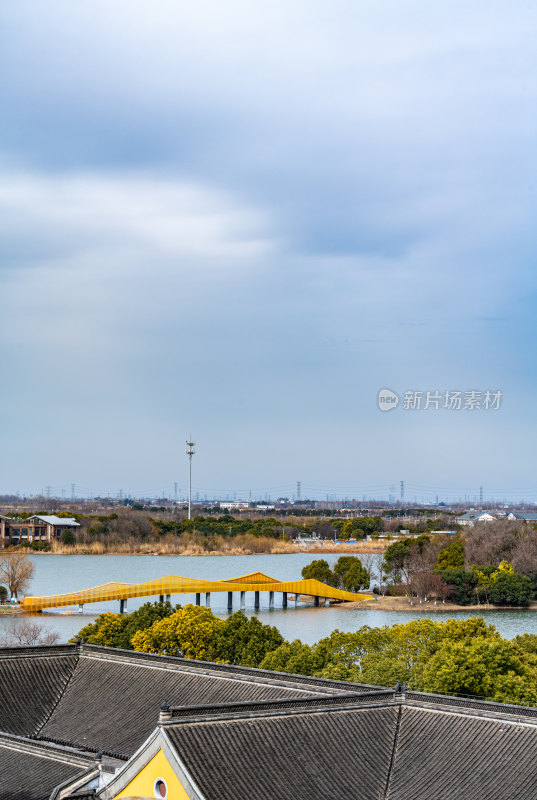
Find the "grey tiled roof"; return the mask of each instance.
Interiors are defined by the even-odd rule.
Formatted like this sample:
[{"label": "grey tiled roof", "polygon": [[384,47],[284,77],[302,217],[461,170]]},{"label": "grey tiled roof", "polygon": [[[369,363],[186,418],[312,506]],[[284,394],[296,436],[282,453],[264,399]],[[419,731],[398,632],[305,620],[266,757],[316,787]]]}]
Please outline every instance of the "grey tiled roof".
[{"label": "grey tiled roof", "polygon": [[334,697],[332,707],[318,707],[327,702],[325,697],[299,701],[301,708],[311,704],[310,711],[285,709],[283,704],[272,703],[270,710],[260,708],[260,704],[252,704],[250,715],[246,706],[237,708],[219,709],[220,718],[212,719],[201,709],[199,718],[170,720],[162,728],[206,800],[233,800],[255,796],[256,800],[418,800],[537,800],[537,720],[517,716],[517,709],[510,708],[500,717],[495,707],[474,709],[463,700],[451,706],[418,707],[417,702],[372,695],[374,706],[359,708],[368,701],[364,695],[355,696],[354,707],[344,707],[342,703],[353,703],[353,698]]},{"label": "grey tiled roof", "polygon": [[71,753],[44,743],[31,742],[15,737],[11,738],[0,736],[0,800],[48,800],[54,788],[65,781],[76,778],[91,768],[92,760],[83,756]]},{"label": "grey tiled roof", "polygon": [[26,736],[35,735],[53,710],[77,664],[78,655],[74,647],[62,648],[13,648],[0,650],[0,731]]},{"label": "grey tiled roof", "polygon": [[164,661],[137,659],[135,653],[122,657],[99,648],[81,656],[72,678],[65,690],[59,703],[40,732],[40,738],[74,745],[91,750],[100,750],[126,759],[138,748],[157,725],[159,708],[164,698],[172,705],[193,705],[311,695],[316,692],[309,686],[296,688],[290,675],[287,687],[280,681],[259,678],[255,680],[246,675],[230,675],[220,671],[210,672],[209,665],[190,661],[188,666],[176,665],[169,659]]},{"label": "grey tiled roof", "polygon": [[515,797],[533,800],[537,797],[537,726],[533,724],[525,725],[461,713],[409,708],[403,709],[393,773],[390,783],[390,800],[502,800],[510,800]]},{"label": "grey tiled roof", "polygon": [[159,707],[165,697],[170,707],[163,715],[162,728],[207,800],[381,800],[537,800],[537,709],[425,694],[346,683],[90,646],[68,646],[0,649],[0,729],[41,740],[14,746],[12,737],[0,734],[0,800],[48,800],[52,787],[79,773],[82,765],[65,748],[48,745],[44,740],[90,751],[100,750],[126,760],[143,743],[159,723]]},{"label": "grey tiled roof", "polygon": [[316,713],[304,713],[168,726],[164,729],[206,800],[234,800],[254,797],[258,800],[365,800],[378,800],[385,797],[398,718],[400,711],[397,705],[382,707],[347,710],[338,709]]}]

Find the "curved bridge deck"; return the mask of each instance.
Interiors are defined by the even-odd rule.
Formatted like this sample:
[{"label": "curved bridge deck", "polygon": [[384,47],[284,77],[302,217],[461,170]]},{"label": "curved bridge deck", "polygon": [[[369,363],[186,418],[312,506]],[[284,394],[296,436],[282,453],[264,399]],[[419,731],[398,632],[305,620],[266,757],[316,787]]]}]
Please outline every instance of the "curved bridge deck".
[{"label": "curved bridge deck", "polygon": [[312,596],[317,604],[322,599],[349,601],[357,601],[371,599],[371,595],[350,592],[333,587],[313,579],[283,582],[259,572],[250,574],[222,581],[209,581],[170,575],[162,578],[141,583],[130,583],[112,582],[83,590],[46,596],[32,596],[22,599],[20,606],[23,611],[34,612],[45,609],[115,600],[121,601],[121,610],[125,609],[125,602],[128,598],[158,596],[162,598],[180,594],[196,594],[196,601],[199,605],[201,593],[205,593],[207,606],[212,592],[228,592],[228,608],[232,608],[232,592],[241,592],[241,602],[246,591],[256,592],[256,607],[258,607],[259,591],[269,591],[272,603],[274,592],[281,592],[284,596],[284,607],[287,602],[287,594]]}]

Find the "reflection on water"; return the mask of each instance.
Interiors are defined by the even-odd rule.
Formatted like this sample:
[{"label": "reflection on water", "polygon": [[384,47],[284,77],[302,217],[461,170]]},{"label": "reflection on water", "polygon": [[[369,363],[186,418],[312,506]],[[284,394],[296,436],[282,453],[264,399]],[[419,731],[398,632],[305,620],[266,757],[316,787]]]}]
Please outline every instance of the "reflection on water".
[{"label": "reflection on water", "polygon": [[[68,556],[34,555],[35,573],[30,594],[50,594],[82,589],[112,581],[141,582],[171,574],[211,580],[230,578],[259,570],[277,579],[286,580],[299,579],[302,567],[321,555],[294,554],[206,557],[168,556]],[[332,630],[353,631],[363,625],[375,626],[390,625],[428,616],[427,612],[395,612],[354,609],[347,609],[337,606],[315,608],[290,602],[287,609],[281,609],[281,595],[275,594],[275,609],[268,609],[268,593],[261,593],[261,608],[258,614],[261,622],[277,626],[286,639],[300,638],[303,642],[312,643],[330,634]],[[431,614],[432,619],[465,618],[479,613],[489,623],[493,623],[504,637],[509,638],[524,632],[537,633],[537,613],[532,611],[499,611],[479,612],[474,608],[467,611]],[[119,611],[119,602],[86,605],[81,616],[75,607],[36,615],[44,624],[60,634],[61,641],[66,641],[103,611]],[[211,608],[217,615],[226,616],[227,595],[212,593]],[[134,598],[128,600],[128,610],[132,611],[152,598]],[[172,602],[184,604],[195,601],[194,595],[172,596]],[[11,626],[17,617],[0,617],[0,628]],[[247,593],[246,614],[253,614],[253,593]],[[325,558],[331,565],[338,559],[338,554],[326,554]]]}]

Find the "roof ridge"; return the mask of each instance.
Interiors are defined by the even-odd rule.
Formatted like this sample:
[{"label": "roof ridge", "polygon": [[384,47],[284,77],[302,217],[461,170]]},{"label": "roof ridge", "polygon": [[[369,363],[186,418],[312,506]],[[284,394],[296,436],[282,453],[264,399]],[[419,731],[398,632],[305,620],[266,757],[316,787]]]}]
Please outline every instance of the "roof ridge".
[{"label": "roof ridge", "polygon": [[60,744],[55,742],[44,740],[38,740],[32,737],[21,736],[4,732],[0,732],[0,746],[10,747],[17,750],[29,752],[42,751],[44,757],[60,757],[71,763],[74,761],[86,765],[91,763],[94,759],[94,754],[82,751],[72,745],[66,744]]},{"label": "roof ridge", "polygon": [[396,757],[399,734],[401,724],[403,704],[402,701],[399,706],[396,723],[391,757],[386,780],[384,796],[384,800],[388,800],[391,780]]},{"label": "roof ridge", "polygon": [[66,691],[72,680],[80,662],[80,647],[75,644],[77,652],[77,660],[56,701],[52,706],[49,713],[35,733],[33,737],[37,740],[46,741],[46,739],[40,739],[40,734],[41,732],[52,716],[54,712],[58,707]]},{"label": "roof ridge", "polygon": [[443,695],[413,690],[407,690],[405,700],[418,702],[432,704],[446,708],[446,707],[468,712],[473,710],[510,715],[517,717],[526,717],[537,721],[537,707],[520,704],[507,703],[491,700],[483,700],[461,696]]},{"label": "roof ridge", "polygon": [[263,669],[241,665],[228,664],[184,658],[168,654],[152,653],[103,646],[84,642],[81,648],[81,655],[85,652],[112,658],[117,657],[129,659],[134,659],[172,664],[201,672],[204,670],[211,673],[218,672],[230,675],[262,678],[275,682],[283,682],[287,685],[292,684],[301,684],[305,686],[314,686],[320,689],[340,689],[347,692],[351,685],[357,694],[370,691],[377,691],[380,687],[372,685],[355,683],[347,681]]},{"label": "roof ridge", "polygon": [[[125,762],[129,760],[130,754],[121,753],[107,749],[105,746],[86,751],[90,754],[94,754],[98,752],[120,761]],[[72,740],[63,739],[56,737],[45,736],[38,739],[37,742],[50,743],[65,747],[75,747],[72,742]]]},{"label": "roof ridge", "polygon": [[159,725],[172,726],[185,721],[213,721],[224,718],[240,718],[244,716],[270,716],[279,713],[341,710],[342,708],[369,707],[374,704],[383,703],[391,703],[396,699],[394,689],[385,688],[375,692],[361,693],[348,692],[344,694],[326,695],[306,697],[286,697],[262,700],[236,701],[227,703],[172,707],[162,709]]},{"label": "roof ridge", "polygon": [[44,645],[33,645],[29,646],[25,645],[15,646],[0,648],[0,659],[14,657],[18,658],[36,656],[36,655],[45,656],[71,655],[79,650],[76,643],[62,643],[64,644]]}]

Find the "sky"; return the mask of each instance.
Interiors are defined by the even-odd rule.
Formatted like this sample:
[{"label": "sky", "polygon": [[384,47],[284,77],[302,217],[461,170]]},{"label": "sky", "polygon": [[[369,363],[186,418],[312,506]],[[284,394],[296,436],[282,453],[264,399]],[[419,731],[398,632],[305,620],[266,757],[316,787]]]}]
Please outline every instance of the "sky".
[{"label": "sky", "polygon": [[[0,354],[2,369],[0,493],[62,493],[148,495],[184,495],[188,479],[185,439],[196,439],[192,488],[202,497],[292,497],[300,480],[303,497],[398,497],[403,479],[407,500],[476,496],[537,500],[535,467],[537,398],[537,226],[537,8],[527,0],[435,0],[274,0],[270,2],[153,0],[17,0],[0,8]],[[399,405],[386,413],[377,404],[381,388],[397,394]],[[461,408],[443,408],[447,392],[461,392]],[[485,392],[501,392],[499,408],[485,408]]]}]

